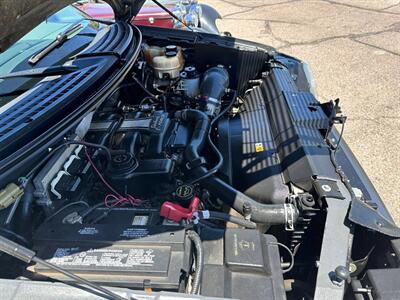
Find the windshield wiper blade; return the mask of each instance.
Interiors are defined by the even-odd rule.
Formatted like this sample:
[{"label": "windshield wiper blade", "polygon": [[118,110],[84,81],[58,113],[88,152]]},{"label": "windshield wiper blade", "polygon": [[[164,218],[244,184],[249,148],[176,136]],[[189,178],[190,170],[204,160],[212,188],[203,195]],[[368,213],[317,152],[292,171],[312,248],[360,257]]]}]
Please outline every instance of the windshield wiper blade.
[{"label": "windshield wiper blade", "polygon": [[[99,292],[103,295],[112,299],[121,300],[127,300],[127,299],[99,285],[85,279],[53,264],[36,256],[35,252],[2,236],[0,234],[0,252],[3,252],[13,257],[26,263],[34,262],[37,264],[45,266],[68,277],[78,283],[89,286],[92,289],[86,289],[86,291],[94,293],[98,295],[95,291]],[[138,300],[133,298],[129,299]]]},{"label": "windshield wiper blade", "polygon": [[82,23],[78,23],[70,27],[62,33],[58,34],[54,41],[53,41],[43,49],[39,52],[31,57],[28,61],[31,64],[35,64],[43,58],[49,53],[57,47],[62,44],[67,40],[69,36],[75,33],[83,27]]},{"label": "windshield wiper blade", "polygon": [[28,69],[30,70],[25,70],[9,73],[4,75],[0,75],[0,79],[4,79],[20,77],[42,77],[67,74],[78,70],[79,68],[78,66],[74,65],[56,65],[54,66],[47,67]]}]

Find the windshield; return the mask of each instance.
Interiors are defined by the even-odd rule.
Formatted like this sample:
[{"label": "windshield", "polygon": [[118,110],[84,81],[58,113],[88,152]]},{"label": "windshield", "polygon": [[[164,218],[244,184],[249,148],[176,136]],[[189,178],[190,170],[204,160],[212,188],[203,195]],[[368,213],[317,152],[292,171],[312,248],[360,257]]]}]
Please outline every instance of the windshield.
[{"label": "windshield", "polygon": [[[93,26],[92,22],[85,20],[87,17],[84,13],[72,6],[67,6],[51,16],[33,29],[0,55],[0,75],[5,75],[13,72],[40,67],[62,64],[70,57],[71,51],[76,51],[76,47],[81,48],[91,41],[87,39],[65,51],[63,47],[57,48],[36,64],[32,65],[28,61],[33,55],[41,51],[56,39],[58,35],[64,32],[70,27],[79,23],[83,25],[80,29],[73,33],[76,35],[89,25]],[[0,80],[0,107],[4,105],[23,92],[29,89],[41,79],[39,78],[14,78],[10,79]]]}]

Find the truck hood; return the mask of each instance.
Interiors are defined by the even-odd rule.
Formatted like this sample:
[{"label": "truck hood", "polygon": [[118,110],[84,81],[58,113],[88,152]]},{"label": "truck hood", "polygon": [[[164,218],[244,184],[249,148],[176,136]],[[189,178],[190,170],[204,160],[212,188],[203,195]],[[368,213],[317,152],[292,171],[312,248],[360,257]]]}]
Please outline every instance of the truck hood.
[{"label": "truck hood", "polygon": [[[4,51],[28,32],[54,13],[64,7],[76,1],[77,0],[31,0],[25,1],[5,0],[0,2],[0,11],[5,12],[5,13],[0,14],[0,25],[2,29],[0,36],[0,52]],[[135,17],[146,0],[105,0],[113,9],[116,20],[129,20]]]}]

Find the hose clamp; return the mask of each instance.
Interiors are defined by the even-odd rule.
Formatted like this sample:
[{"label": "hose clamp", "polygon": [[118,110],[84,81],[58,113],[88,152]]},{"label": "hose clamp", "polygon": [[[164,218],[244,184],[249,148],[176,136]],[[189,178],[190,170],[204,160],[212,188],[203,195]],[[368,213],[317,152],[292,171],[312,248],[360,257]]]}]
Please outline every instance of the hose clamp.
[{"label": "hose clamp", "polygon": [[285,216],[285,230],[288,231],[294,231],[295,215],[295,209],[293,205],[288,203],[286,203],[284,204]]}]

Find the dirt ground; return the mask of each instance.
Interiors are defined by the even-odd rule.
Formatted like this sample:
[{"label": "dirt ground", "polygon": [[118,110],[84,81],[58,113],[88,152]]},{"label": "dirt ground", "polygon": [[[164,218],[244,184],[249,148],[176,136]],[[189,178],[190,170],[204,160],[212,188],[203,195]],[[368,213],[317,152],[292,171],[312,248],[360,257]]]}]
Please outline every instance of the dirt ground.
[{"label": "dirt ground", "polygon": [[316,81],[318,98],[322,102],[340,97],[343,111],[348,117],[344,137],[365,170],[396,221],[400,225],[400,194],[397,190],[400,186],[400,33],[400,1],[396,0],[270,0],[205,0],[200,2],[209,4],[218,10],[223,18],[218,24],[221,31],[229,31],[236,37],[259,42],[276,47],[278,50],[297,57],[309,63]]}]

